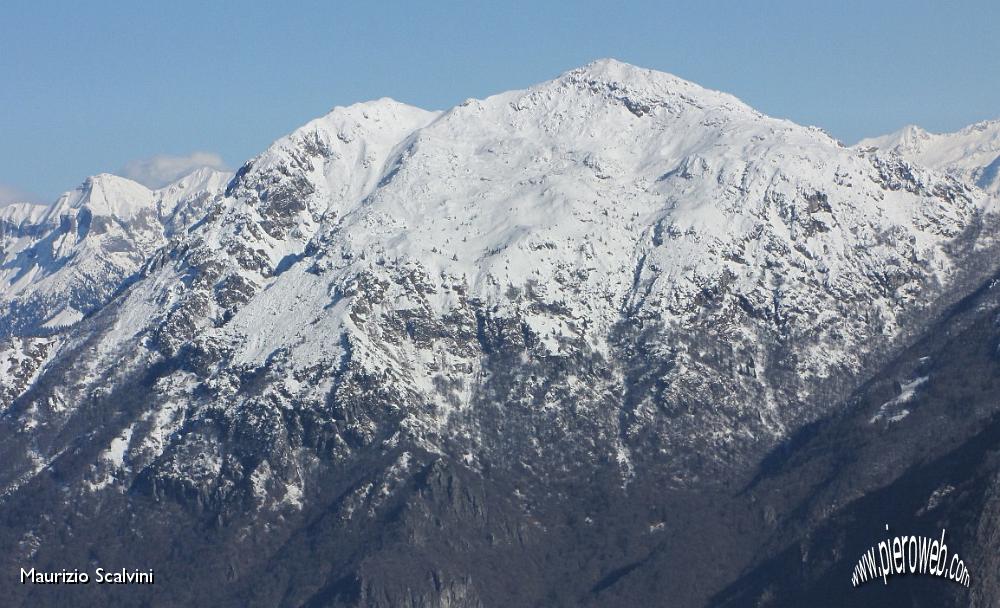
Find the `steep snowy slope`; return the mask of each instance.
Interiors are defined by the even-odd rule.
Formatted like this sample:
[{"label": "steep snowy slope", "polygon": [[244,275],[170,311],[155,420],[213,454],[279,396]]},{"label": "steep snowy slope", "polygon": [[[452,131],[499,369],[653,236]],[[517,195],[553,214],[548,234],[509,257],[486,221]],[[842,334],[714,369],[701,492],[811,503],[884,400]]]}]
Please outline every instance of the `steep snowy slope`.
[{"label": "steep snowy slope", "polygon": [[909,126],[895,133],[863,140],[857,144],[856,148],[867,149],[875,148],[897,153],[916,164],[946,173],[995,194],[1000,194],[1000,119],[976,123],[954,133],[936,134],[930,133],[916,126]]},{"label": "steep snowy slope", "polygon": [[[24,385],[0,397],[0,493],[7,504],[24,505],[48,492],[61,492],[87,508],[66,516],[72,529],[127,513],[137,539],[206,526],[223,548],[192,576],[250,586],[262,604],[321,602],[339,589],[372,605],[486,605],[490,581],[472,580],[453,564],[387,588],[396,571],[364,553],[382,545],[383,523],[419,544],[440,539],[431,522],[451,521],[491,547],[544,546],[547,530],[566,525],[561,507],[581,479],[591,480],[595,512],[631,495],[726,484],[802,425],[832,411],[877,363],[907,341],[994,263],[996,203],[981,190],[893,155],[843,147],[820,131],[764,116],[736,99],[665,74],[603,60],[525,90],[472,100],[439,115],[385,99],[338,109],[283,138],[239,170],[218,201],[191,215],[119,296],[86,318],[45,351],[43,365]],[[284,551],[322,551],[300,538],[306,521],[357,540],[358,562],[341,561],[283,597],[280,583],[250,574]],[[55,527],[20,509],[9,555],[48,550],[65,549]],[[459,555],[476,545],[469,535],[448,546]],[[101,203],[118,214],[142,217],[124,204]],[[320,568],[326,554],[297,562]],[[525,602],[546,603],[528,588]],[[190,549],[205,539],[176,539]]]}]

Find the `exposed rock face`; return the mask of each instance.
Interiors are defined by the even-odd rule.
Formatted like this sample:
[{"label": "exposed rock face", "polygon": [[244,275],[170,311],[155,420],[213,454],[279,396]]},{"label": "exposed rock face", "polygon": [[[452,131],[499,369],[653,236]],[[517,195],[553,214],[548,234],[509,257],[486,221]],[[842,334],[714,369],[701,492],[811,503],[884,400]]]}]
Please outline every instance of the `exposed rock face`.
[{"label": "exposed rock face", "polygon": [[[922,335],[946,326],[953,304],[996,272],[996,200],[964,174],[943,175],[894,153],[845,148],[821,132],[764,116],[734,98],[667,75],[603,60],[543,84],[434,113],[384,100],[337,109],[280,140],[228,180],[155,191],[103,175],[43,214],[26,208],[1,217],[10,272],[39,273],[5,292],[11,351],[0,358],[18,377],[0,384],[0,546],[9,569],[22,562],[159,568],[157,587],[122,592],[14,589],[16,601],[212,603],[218,605],[448,606],[656,604],[668,593],[681,605],[702,605],[722,598],[785,597],[735,578],[784,547],[777,528],[797,518],[800,505],[843,506],[855,496],[784,496],[785,485],[746,495],[742,489],[807,429],[827,428]],[[872,428],[902,421],[905,401],[884,400]],[[58,336],[39,337],[68,309],[55,309],[66,298],[79,314]],[[685,563],[704,566],[704,575],[681,585]],[[803,521],[804,530],[825,524],[831,511]],[[52,264],[23,261],[44,248]],[[972,434],[972,422],[953,431],[960,442]]]}]

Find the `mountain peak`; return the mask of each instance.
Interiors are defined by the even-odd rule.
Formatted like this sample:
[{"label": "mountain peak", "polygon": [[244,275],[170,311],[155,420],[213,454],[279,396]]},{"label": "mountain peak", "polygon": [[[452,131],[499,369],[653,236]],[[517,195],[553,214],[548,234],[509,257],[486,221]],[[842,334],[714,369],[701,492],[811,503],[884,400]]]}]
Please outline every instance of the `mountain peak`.
[{"label": "mountain peak", "polygon": [[930,134],[928,131],[917,125],[911,124],[902,128],[898,133],[899,137],[903,140],[912,141],[929,138]]},{"label": "mountain peak", "polygon": [[402,109],[417,109],[416,107],[396,100],[390,97],[384,96],[379,98],[358,102],[345,106],[335,106],[327,115],[347,114],[362,115],[369,113],[393,112]]},{"label": "mountain peak", "polygon": [[1000,118],[992,119],[980,121],[972,124],[961,131],[963,132],[975,132],[980,133],[990,131],[1000,133]]},{"label": "mountain peak", "polygon": [[133,192],[150,191],[150,189],[137,181],[111,173],[101,173],[87,177],[82,184],[82,189],[89,191],[92,195],[96,193],[105,194],[113,194],[125,192]]},{"label": "mountain peak", "polygon": [[707,90],[696,83],[687,80],[668,72],[641,67],[612,58],[602,58],[563,73],[564,78],[585,80],[635,85],[674,86]]},{"label": "mountain peak", "polygon": [[158,201],[160,216],[166,216],[172,213],[182,201],[189,200],[199,197],[210,197],[216,193],[220,193],[224,191],[234,174],[228,171],[223,171],[206,166],[198,168],[175,181],[153,192]]},{"label": "mountain peak", "polygon": [[897,131],[881,136],[862,139],[854,146],[859,149],[876,148],[900,152],[906,150],[918,150],[932,135],[920,126],[911,124],[905,126]]},{"label": "mountain peak", "polygon": [[426,122],[436,116],[437,112],[430,111],[398,101],[388,97],[383,97],[377,99],[351,104],[347,106],[335,106],[327,114],[308,123],[295,131],[292,135],[319,130],[341,133],[346,129],[353,129],[369,127],[380,124],[384,127],[386,122],[391,122],[415,116],[426,117]]},{"label": "mountain peak", "polygon": [[57,217],[71,210],[77,210],[85,207],[95,214],[130,219],[143,209],[152,207],[153,193],[150,189],[135,181],[108,173],[101,173],[87,178],[78,188],[62,195],[52,207],[51,217]]},{"label": "mountain peak", "polygon": [[224,171],[211,167],[205,166],[194,170],[165,186],[156,190],[161,196],[169,193],[183,190],[187,191],[204,189],[221,190],[220,185],[222,186],[232,178],[233,173],[229,171]]},{"label": "mountain peak", "polygon": [[359,138],[364,138],[366,133],[382,130],[394,130],[399,123],[416,123],[422,126],[430,121],[440,113],[430,111],[403,103],[387,97],[383,97],[378,99],[356,103],[346,106],[335,106],[326,114],[307,123],[274,142],[267,150],[253,161],[257,166],[269,164],[304,144],[311,149],[317,147],[324,148],[337,139],[343,144],[349,144]]},{"label": "mountain peak", "polygon": [[911,162],[945,173],[995,194],[1000,192],[1000,126],[1000,120],[977,122],[953,133],[931,133],[917,126],[911,125],[891,134],[861,140],[855,147],[860,149],[875,148],[899,155]]},{"label": "mountain peak", "polygon": [[620,80],[625,78],[646,76],[650,74],[659,74],[667,76],[673,76],[665,72],[659,72],[617,60],[613,58],[600,58],[570,71],[569,73],[575,73],[586,74],[596,78]]},{"label": "mountain peak", "polygon": [[700,109],[718,108],[758,114],[751,107],[732,95],[707,88],[667,72],[643,68],[611,58],[603,58],[564,73],[553,82],[564,85],[581,87],[591,91],[606,94],[637,108],[649,108],[657,106],[666,106],[680,112],[685,106]]}]

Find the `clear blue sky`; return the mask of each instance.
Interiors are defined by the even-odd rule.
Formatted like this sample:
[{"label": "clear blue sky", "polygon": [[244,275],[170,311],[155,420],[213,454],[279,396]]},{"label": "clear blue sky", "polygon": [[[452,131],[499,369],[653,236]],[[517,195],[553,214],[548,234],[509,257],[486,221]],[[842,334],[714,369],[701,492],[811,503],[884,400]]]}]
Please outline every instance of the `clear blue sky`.
[{"label": "clear blue sky", "polygon": [[281,135],[334,106],[385,96],[432,109],[545,80],[596,58],[609,57],[665,71],[736,95],[766,113],[822,127],[848,143],[914,122],[934,131],[953,130],[975,121],[1000,116],[1000,4],[994,0],[953,3],[921,1],[755,2],[656,2],[643,0],[588,2],[294,2],[48,2],[5,0],[0,7],[0,191],[16,190],[49,200],[93,173],[119,170],[140,159],[204,151],[219,154],[228,166],[237,167]]}]

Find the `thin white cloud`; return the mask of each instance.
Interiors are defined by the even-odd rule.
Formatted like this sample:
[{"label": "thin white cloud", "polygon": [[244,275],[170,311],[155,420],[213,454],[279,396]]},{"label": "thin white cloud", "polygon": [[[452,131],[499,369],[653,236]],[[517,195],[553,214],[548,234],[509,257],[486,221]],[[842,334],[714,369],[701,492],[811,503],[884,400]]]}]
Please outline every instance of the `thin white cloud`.
[{"label": "thin white cloud", "polygon": [[221,170],[228,170],[220,155],[211,152],[197,151],[185,156],[157,155],[150,158],[132,161],[126,164],[119,174],[143,184],[151,188],[158,188],[170,183],[199,168],[206,167]]},{"label": "thin white cloud", "polygon": [[16,202],[30,202],[35,203],[40,202],[40,198],[37,196],[8,185],[0,184],[0,206],[4,206]]}]

